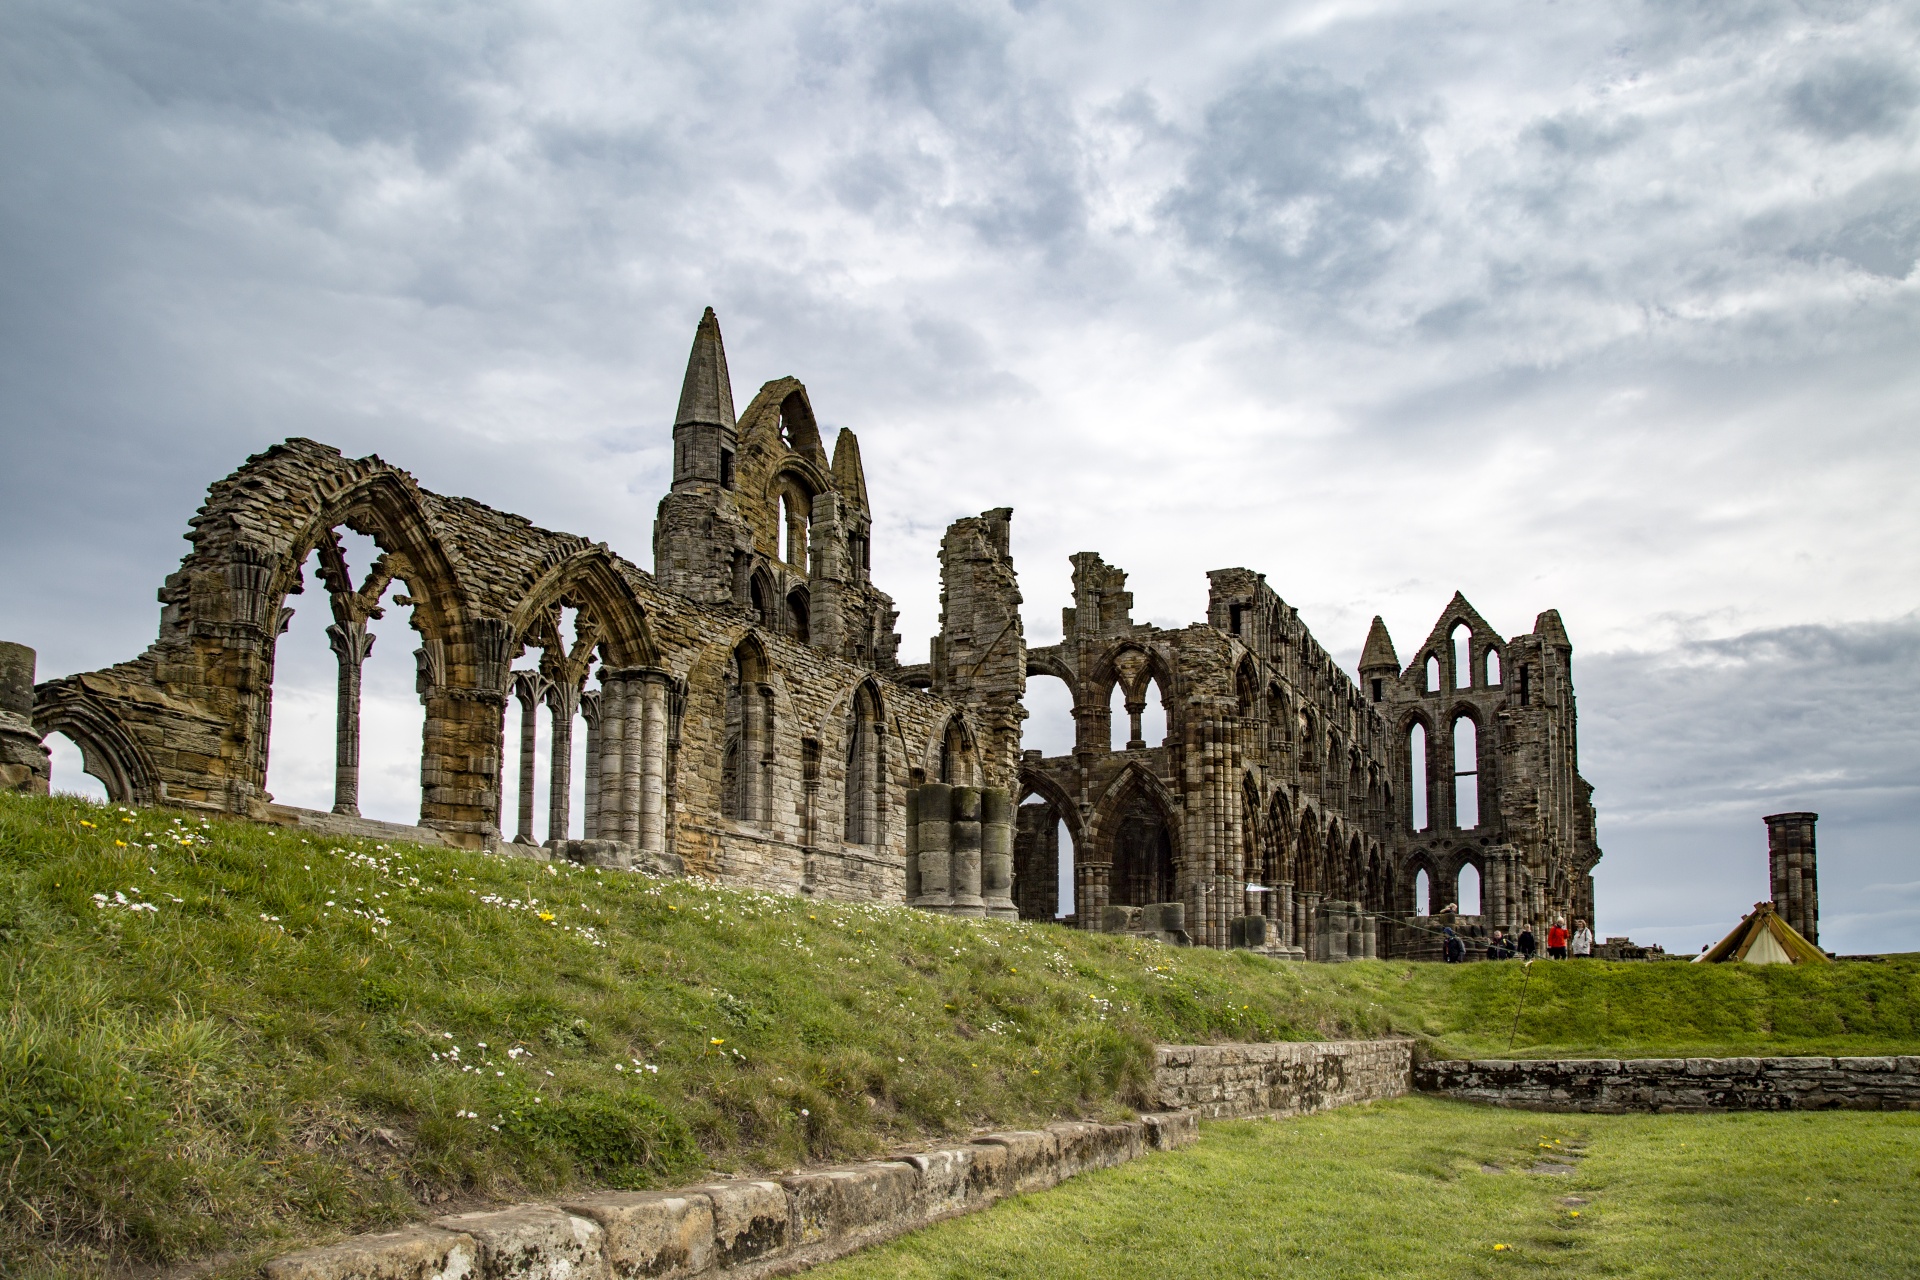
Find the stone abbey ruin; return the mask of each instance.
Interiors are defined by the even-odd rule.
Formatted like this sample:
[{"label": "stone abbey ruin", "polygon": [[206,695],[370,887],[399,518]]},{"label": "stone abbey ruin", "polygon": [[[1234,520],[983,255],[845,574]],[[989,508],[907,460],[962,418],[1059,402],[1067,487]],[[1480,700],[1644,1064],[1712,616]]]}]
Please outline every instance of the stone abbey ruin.
[{"label": "stone abbey ruin", "polygon": [[[718,323],[709,309],[698,327],[673,428],[673,482],[655,521],[653,573],[586,539],[420,487],[406,471],[298,438],[272,447],[212,486],[187,535],[193,548],[162,588],[158,640],[131,662],[33,685],[31,650],[0,645],[0,765],[8,787],[46,789],[46,735],[66,734],[115,800],[238,815],[342,834],[373,833],[608,865],[687,871],[775,891],[903,903],[951,914],[1053,920],[1061,910],[1059,830],[1072,842],[1072,925],[1318,959],[1427,953],[1425,919],[1452,903],[1465,867],[1481,877],[1480,916],[1454,920],[1470,934],[1593,913],[1594,809],[1578,767],[1570,641],[1555,610],[1541,613],[1531,633],[1503,638],[1457,593],[1405,665],[1375,618],[1354,680],[1341,670],[1259,572],[1213,570],[1206,619],[1175,631],[1133,621],[1125,573],[1091,552],[1072,556],[1073,599],[1057,646],[1026,644],[1005,508],[953,522],[941,542],[941,627],[926,665],[901,665],[892,599],[869,579],[872,513],[856,437],[843,429],[829,454],[800,381],[769,381],[737,419]],[[275,805],[265,789],[276,645],[291,616],[290,597],[325,597],[339,676],[336,802],[332,814]],[[382,594],[398,583],[416,635],[417,688],[425,710],[419,830],[358,818],[359,677]],[[1077,743],[1068,756],[1020,749],[1027,679],[1055,676],[1072,691]],[[534,725],[543,710],[553,733],[546,840],[533,831]],[[574,756],[585,758],[583,839],[570,839]],[[1144,742],[1140,720],[1152,696],[1165,710],[1166,742]],[[372,565],[346,563],[343,529],[378,543]],[[1110,746],[1116,686],[1131,727],[1124,749]],[[502,813],[504,769],[517,770],[518,813]]]}]

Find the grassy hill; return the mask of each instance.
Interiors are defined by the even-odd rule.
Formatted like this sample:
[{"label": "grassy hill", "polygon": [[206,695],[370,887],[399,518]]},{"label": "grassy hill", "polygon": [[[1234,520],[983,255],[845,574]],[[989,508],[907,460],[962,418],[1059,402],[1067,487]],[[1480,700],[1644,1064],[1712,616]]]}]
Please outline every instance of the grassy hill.
[{"label": "grassy hill", "polygon": [[[0,1272],[62,1274],[269,1247],[367,1229],[474,1202],[582,1185],[641,1187],[693,1179],[709,1169],[777,1168],[874,1154],[916,1141],[1064,1115],[1114,1115],[1144,1098],[1154,1043],[1417,1034],[1438,1054],[1505,1052],[1524,973],[1514,965],[1282,965],[1243,953],[1188,951],[1046,926],[953,921],[901,908],[839,904],[438,849],[317,839],[288,831],[82,802],[0,796],[0,950],[7,1008],[0,1025],[0,1129],[10,1150],[0,1221]],[[1790,971],[1596,963],[1533,966],[1516,1053],[1894,1052],[1920,1044],[1920,961]]]}]

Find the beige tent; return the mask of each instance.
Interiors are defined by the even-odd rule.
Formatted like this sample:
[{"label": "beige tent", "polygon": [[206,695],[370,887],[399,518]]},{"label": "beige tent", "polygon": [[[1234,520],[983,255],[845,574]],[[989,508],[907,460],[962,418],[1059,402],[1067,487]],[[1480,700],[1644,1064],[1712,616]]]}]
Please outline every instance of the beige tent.
[{"label": "beige tent", "polygon": [[1777,915],[1772,903],[1759,903],[1730,934],[1694,959],[1695,963],[1741,962],[1755,964],[1792,963],[1831,963],[1830,958]]}]

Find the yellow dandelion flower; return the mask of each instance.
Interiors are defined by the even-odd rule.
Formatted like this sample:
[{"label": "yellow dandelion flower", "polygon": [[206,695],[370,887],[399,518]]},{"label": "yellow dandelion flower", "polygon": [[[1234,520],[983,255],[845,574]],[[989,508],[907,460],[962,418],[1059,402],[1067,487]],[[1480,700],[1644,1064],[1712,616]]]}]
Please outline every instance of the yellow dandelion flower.
[{"label": "yellow dandelion flower", "polygon": [[710,1044],[714,1046],[723,1045],[725,1042],[724,1038],[710,1038]]},{"label": "yellow dandelion flower", "polygon": [[1511,1247],[1504,1243],[1500,1243],[1493,1246],[1494,1251],[1505,1251]]},{"label": "yellow dandelion flower", "polygon": [[116,839],[114,843],[118,847],[127,847],[126,842]]},{"label": "yellow dandelion flower", "polygon": [[556,918],[553,913],[543,911],[538,913],[538,917],[543,921],[550,922]]}]

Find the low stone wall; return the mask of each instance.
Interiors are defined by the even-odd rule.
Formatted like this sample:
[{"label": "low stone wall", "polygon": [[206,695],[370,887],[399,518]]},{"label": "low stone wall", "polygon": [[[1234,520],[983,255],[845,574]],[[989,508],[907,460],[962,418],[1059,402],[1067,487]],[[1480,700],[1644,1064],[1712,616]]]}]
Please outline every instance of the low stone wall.
[{"label": "low stone wall", "polygon": [[1193,1112],[1149,1115],[1123,1124],[1059,1123],[1040,1130],[991,1134],[963,1146],[767,1179],[720,1182],[658,1193],[604,1193],[496,1211],[452,1216],[402,1231],[364,1236],[276,1259],[265,1266],[268,1280],[622,1280],[628,1277],[681,1278],[721,1273],[743,1280],[798,1271],[924,1225],[986,1206],[1008,1196],[1044,1189],[1086,1170],[1120,1165],[1148,1152],[1186,1145],[1198,1134]]},{"label": "low stone wall", "polygon": [[1397,1096],[1409,1092],[1413,1042],[1409,1040],[1170,1046],[1157,1049],[1155,1105],[1169,1109],[1192,1109],[1207,1119],[1255,1114],[1303,1114],[1346,1104]]},{"label": "low stone wall", "polygon": [[1422,1092],[1533,1110],[1569,1112],[1702,1112],[1748,1110],[1920,1110],[1920,1056],[1894,1057],[1803,1057],[1609,1060],[1605,1059],[1512,1061],[1486,1060],[1427,1062],[1414,1068],[1414,1086]]}]

